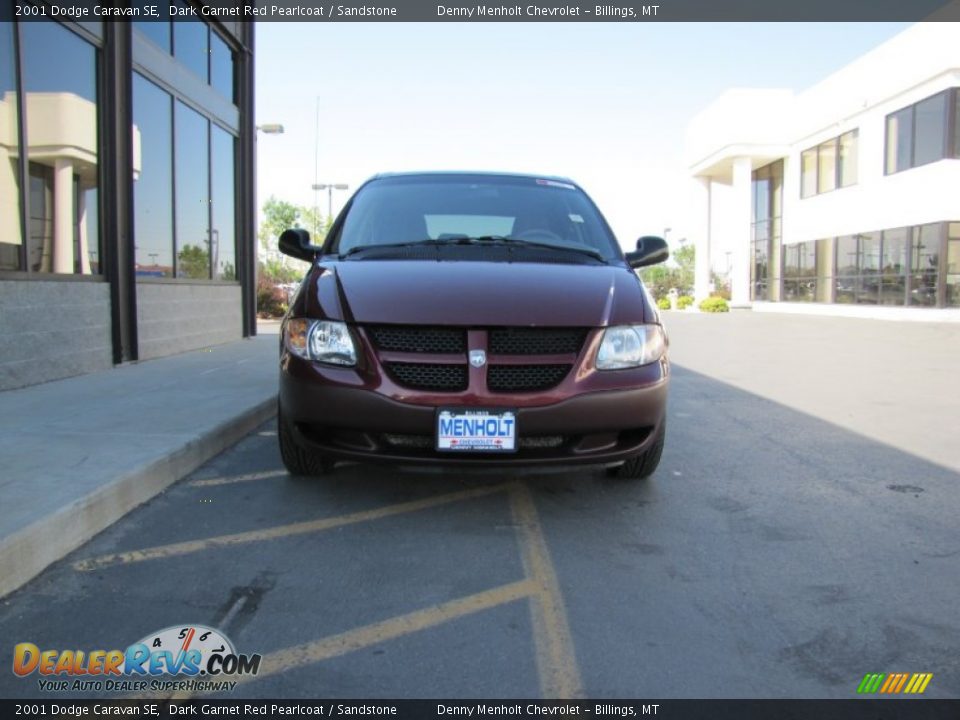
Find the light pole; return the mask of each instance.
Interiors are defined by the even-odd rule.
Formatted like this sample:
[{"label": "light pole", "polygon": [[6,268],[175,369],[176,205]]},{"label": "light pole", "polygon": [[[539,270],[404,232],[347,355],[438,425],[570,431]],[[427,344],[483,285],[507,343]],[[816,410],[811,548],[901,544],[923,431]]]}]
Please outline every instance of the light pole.
[{"label": "light pole", "polygon": [[668,234],[672,231],[672,227],[665,227],[663,231],[663,238],[666,242]]},{"label": "light pole", "polygon": [[334,189],[339,190],[346,190],[350,187],[345,183],[317,183],[312,186],[314,192],[327,189],[328,193],[328,217],[332,217],[332,193]]},{"label": "light pole", "polygon": [[284,127],[282,124],[274,123],[267,123],[269,124],[257,125],[256,130],[265,134],[284,134]]}]

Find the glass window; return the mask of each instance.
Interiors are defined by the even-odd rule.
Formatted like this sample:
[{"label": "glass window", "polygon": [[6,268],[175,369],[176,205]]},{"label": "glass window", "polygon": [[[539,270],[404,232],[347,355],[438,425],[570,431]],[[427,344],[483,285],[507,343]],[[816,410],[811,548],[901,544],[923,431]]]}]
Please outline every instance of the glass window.
[{"label": "glass window", "polygon": [[137,276],[158,277],[173,277],[173,245],[172,99],[170,95],[135,72],[133,78],[134,213],[135,231],[135,267]]},{"label": "glass window", "polygon": [[856,236],[843,236],[836,239],[836,262],[837,274],[844,276],[854,275],[859,273],[859,265],[857,245],[857,240]]},{"label": "glass window", "polygon": [[754,221],[758,223],[767,221],[771,217],[770,196],[770,179],[758,173],[753,185],[754,191]]},{"label": "glass window", "polygon": [[221,94],[232,101],[234,100],[234,66],[232,52],[226,42],[215,32],[211,31],[210,76],[210,84]]},{"label": "glass window", "polygon": [[209,189],[209,121],[177,100],[175,106],[175,185],[176,249],[176,276],[182,278],[205,279],[210,278]]},{"label": "glass window", "polygon": [[952,307],[960,307],[960,223],[950,223],[950,230],[947,245],[946,290],[946,305]]},{"label": "glass window", "polygon": [[41,191],[33,184],[42,178],[49,191],[38,209],[31,206],[29,262],[38,272],[99,273],[98,170],[97,57],[94,47],[58,23],[41,21],[19,24],[23,46],[23,86],[26,102],[28,156],[31,168],[31,199]]},{"label": "glass window", "polygon": [[937,302],[937,280],[939,272],[939,261],[941,241],[941,223],[935,223],[914,228],[912,235],[909,304],[923,306],[935,306]]},{"label": "glass window", "polygon": [[30,214],[29,219],[28,267],[31,272],[50,272],[52,267],[53,237],[53,171],[49,166],[38,163],[30,163],[29,170]]},{"label": "glass window", "polygon": [[955,88],[953,92],[955,101],[954,108],[953,130],[954,134],[953,153],[953,157],[960,159],[960,88]]},{"label": "glass window", "polygon": [[[208,26],[199,19],[178,19],[173,25],[174,54],[177,59],[206,82],[210,81],[208,68],[209,54]],[[185,0],[176,0],[176,4],[182,8],[190,7]]]},{"label": "glass window", "polygon": [[846,187],[858,183],[858,130],[853,131],[846,133],[839,138],[839,164],[840,168],[839,175],[840,187]]},{"label": "glass window", "polygon": [[947,93],[944,92],[922,101],[915,106],[915,138],[913,166],[917,166],[932,162],[943,158],[945,151],[946,125],[946,107]]},{"label": "glass window", "polygon": [[212,206],[211,253],[215,279],[224,280],[236,280],[235,219],[234,136],[217,126],[212,126],[211,140],[212,196]]},{"label": "glass window", "polygon": [[19,149],[18,101],[16,81],[16,68],[14,50],[14,30],[12,22],[0,22],[0,270],[22,270],[21,253],[23,238],[20,212]]},{"label": "glass window", "polygon": [[895,305],[903,305],[906,301],[906,274],[908,266],[909,236],[909,228],[901,228],[883,232],[882,245],[881,266],[880,304]]},{"label": "glass window", "polygon": [[801,156],[802,173],[801,182],[801,196],[804,198],[812,196],[817,193],[817,152],[816,147],[803,152]]},{"label": "glass window", "polygon": [[835,139],[819,145],[818,152],[818,192],[822,193],[834,190],[836,187],[837,165],[837,142]]},{"label": "glass window", "polygon": [[[139,20],[133,22],[134,27],[156,44],[167,53],[171,53],[171,22],[167,19],[153,19],[148,21]],[[169,14],[168,5],[165,3],[155,5],[162,18],[168,18]]]},{"label": "glass window", "polygon": [[889,174],[908,169],[912,163],[911,150],[913,131],[912,107],[906,108],[887,117],[887,124],[886,173]]}]

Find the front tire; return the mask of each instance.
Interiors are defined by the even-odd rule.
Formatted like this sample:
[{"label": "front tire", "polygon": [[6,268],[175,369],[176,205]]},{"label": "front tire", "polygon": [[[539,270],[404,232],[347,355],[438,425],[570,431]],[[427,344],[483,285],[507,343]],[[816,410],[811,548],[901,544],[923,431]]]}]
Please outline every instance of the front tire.
[{"label": "front tire", "polygon": [[283,414],[282,408],[278,407],[277,419],[279,447],[282,460],[285,467],[290,474],[296,476],[321,476],[331,474],[334,464],[332,460],[312,448],[305,447],[298,442],[294,434],[289,421]]},{"label": "front tire", "polygon": [[660,462],[665,439],[665,419],[660,425],[653,443],[648,450],[627,460],[618,467],[610,469],[609,474],[613,477],[626,480],[638,480],[646,478],[653,474]]}]

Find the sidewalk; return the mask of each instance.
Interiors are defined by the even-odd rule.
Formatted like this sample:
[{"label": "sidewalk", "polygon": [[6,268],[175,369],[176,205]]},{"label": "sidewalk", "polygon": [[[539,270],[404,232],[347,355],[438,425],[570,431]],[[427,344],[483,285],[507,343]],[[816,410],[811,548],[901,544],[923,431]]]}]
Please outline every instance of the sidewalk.
[{"label": "sidewalk", "polygon": [[255,338],[21,389],[0,393],[0,546],[0,597],[5,596],[124,515],[232,444],[275,413],[278,369],[276,328],[268,325]]}]

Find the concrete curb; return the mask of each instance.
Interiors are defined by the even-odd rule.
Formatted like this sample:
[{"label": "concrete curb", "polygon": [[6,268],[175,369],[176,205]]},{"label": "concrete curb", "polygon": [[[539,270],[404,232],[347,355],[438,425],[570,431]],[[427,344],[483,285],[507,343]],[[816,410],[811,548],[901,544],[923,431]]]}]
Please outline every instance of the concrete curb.
[{"label": "concrete curb", "polygon": [[243,437],[276,413],[276,397],[271,397],[231,419],[171,450],[166,456],[115,479],[97,490],[6,538],[0,538],[0,597],[4,597],[34,578],[50,565],[68,554],[114,523],[133,509],[152,498]]}]

